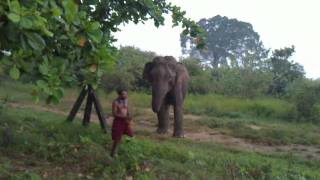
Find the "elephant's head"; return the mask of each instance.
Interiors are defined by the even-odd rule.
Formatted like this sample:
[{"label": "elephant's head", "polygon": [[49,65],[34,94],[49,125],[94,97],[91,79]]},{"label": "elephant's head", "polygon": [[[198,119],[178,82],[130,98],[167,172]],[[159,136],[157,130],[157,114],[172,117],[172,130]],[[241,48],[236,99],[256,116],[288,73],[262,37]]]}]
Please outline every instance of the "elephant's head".
[{"label": "elephant's head", "polygon": [[178,75],[176,68],[177,64],[177,61],[171,56],[167,56],[163,57],[159,56],[153,59],[153,61],[146,64],[144,70],[143,74],[143,78],[147,80],[151,83],[152,87],[152,108],[154,112],[159,112],[161,106],[168,92],[174,87],[177,75]]}]

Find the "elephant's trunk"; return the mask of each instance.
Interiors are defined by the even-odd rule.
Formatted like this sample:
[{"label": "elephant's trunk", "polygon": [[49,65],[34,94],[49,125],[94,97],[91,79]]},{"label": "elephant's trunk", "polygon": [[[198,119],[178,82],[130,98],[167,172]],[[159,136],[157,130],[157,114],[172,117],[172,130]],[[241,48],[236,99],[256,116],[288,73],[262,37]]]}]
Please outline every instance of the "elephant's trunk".
[{"label": "elephant's trunk", "polygon": [[152,103],[152,109],[154,113],[158,113],[160,110],[160,105],[161,107],[160,103],[156,103],[157,100],[153,100],[156,98],[153,98]]},{"label": "elephant's trunk", "polygon": [[162,105],[167,91],[160,87],[158,89],[158,86],[153,86],[152,91],[152,108],[153,112],[158,113],[160,111],[161,105]]}]

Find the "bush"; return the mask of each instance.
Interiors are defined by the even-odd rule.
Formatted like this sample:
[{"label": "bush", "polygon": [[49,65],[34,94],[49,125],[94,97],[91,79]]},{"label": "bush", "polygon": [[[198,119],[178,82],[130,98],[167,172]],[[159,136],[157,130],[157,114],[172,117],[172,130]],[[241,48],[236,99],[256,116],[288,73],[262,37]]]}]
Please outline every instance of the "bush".
[{"label": "bush", "polygon": [[273,110],[266,106],[264,106],[260,104],[255,103],[249,107],[249,111],[253,113],[255,116],[260,117],[270,117],[273,112]]},{"label": "bush", "polygon": [[297,94],[295,102],[296,107],[297,111],[297,115],[298,121],[303,121],[320,122],[319,115],[320,115],[319,112],[316,107],[317,97],[318,96],[316,91],[314,89],[310,88],[304,88],[301,92]]},{"label": "bush", "polygon": [[294,82],[286,89],[287,93],[287,98],[292,101],[295,106],[296,113],[295,120],[299,121],[320,122],[320,117],[319,119],[320,111],[318,104],[318,100],[320,97],[319,90],[320,92],[320,83],[319,81],[315,81],[299,79]]},{"label": "bush", "polygon": [[149,87],[149,84],[142,78],[142,74],[145,64],[153,59],[156,55],[155,53],[141,50],[134,47],[128,47],[121,47],[118,52],[116,64],[114,70],[110,72],[110,71],[105,74],[102,81],[102,85],[107,91],[111,91],[116,89],[120,87],[124,87],[130,90],[144,90]]},{"label": "bush", "polygon": [[189,92],[195,94],[207,94],[213,91],[214,89],[212,81],[210,77],[210,76],[205,73],[202,73],[196,76],[192,76],[190,81],[189,84]]},{"label": "bush", "polygon": [[126,72],[122,72],[120,73],[115,71],[115,72],[108,73],[103,76],[101,81],[102,87],[102,88],[108,92],[114,91],[120,88],[124,88],[128,90],[132,90],[133,88],[133,84],[134,80],[133,76]]},{"label": "bush", "polygon": [[271,78],[270,73],[264,72],[257,70],[248,69],[244,68],[216,68],[212,69],[205,70],[211,74],[212,80],[210,83],[212,88],[212,92],[225,95],[234,96],[245,97],[252,98],[260,96],[265,95]]}]

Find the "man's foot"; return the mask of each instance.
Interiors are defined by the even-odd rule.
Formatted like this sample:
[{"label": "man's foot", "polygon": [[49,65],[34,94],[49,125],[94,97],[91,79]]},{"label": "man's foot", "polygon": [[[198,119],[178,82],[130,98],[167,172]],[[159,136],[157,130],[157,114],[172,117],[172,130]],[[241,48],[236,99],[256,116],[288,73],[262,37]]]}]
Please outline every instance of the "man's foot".
[{"label": "man's foot", "polygon": [[111,157],[107,157],[105,161],[106,166],[107,165],[111,165],[114,161],[115,158]]},{"label": "man's foot", "polygon": [[116,153],[110,153],[110,157],[115,158],[118,156]]}]

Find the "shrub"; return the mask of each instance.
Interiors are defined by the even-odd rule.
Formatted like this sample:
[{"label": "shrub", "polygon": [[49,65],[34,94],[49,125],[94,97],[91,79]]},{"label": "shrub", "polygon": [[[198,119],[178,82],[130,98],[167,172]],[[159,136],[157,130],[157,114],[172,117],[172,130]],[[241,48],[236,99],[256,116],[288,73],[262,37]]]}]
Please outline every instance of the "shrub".
[{"label": "shrub", "polygon": [[273,112],[274,111],[270,108],[257,103],[255,103],[250,106],[249,107],[249,111],[253,113],[255,116],[262,117],[270,117],[270,116]]},{"label": "shrub", "polygon": [[297,115],[298,121],[306,121],[319,122],[319,113],[316,108],[317,96],[315,91],[309,89],[307,90],[305,89],[302,91],[297,95],[295,103],[297,111]]},{"label": "shrub", "polygon": [[[320,83],[316,81],[307,81],[299,80],[301,81],[297,81],[287,90],[292,94],[289,97],[294,104],[296,109],[296,120],[299,121],[320,122],[320,117],[319,119],[320,112],[317,105],[318,101],[320,97],[319,91],[320,89]],[[294,91],[291,89],[295,89]]]},{"label": "shrub", "polygon": [[101,81],[101,82],[103,89],[109,92],[116,90],[120,88],[124,88],[129,90],[133,89],[133,85],[134,79],[132,75],[128,73],[124,72],[118,73],[120,72],[112,72],[104,75]]}]

